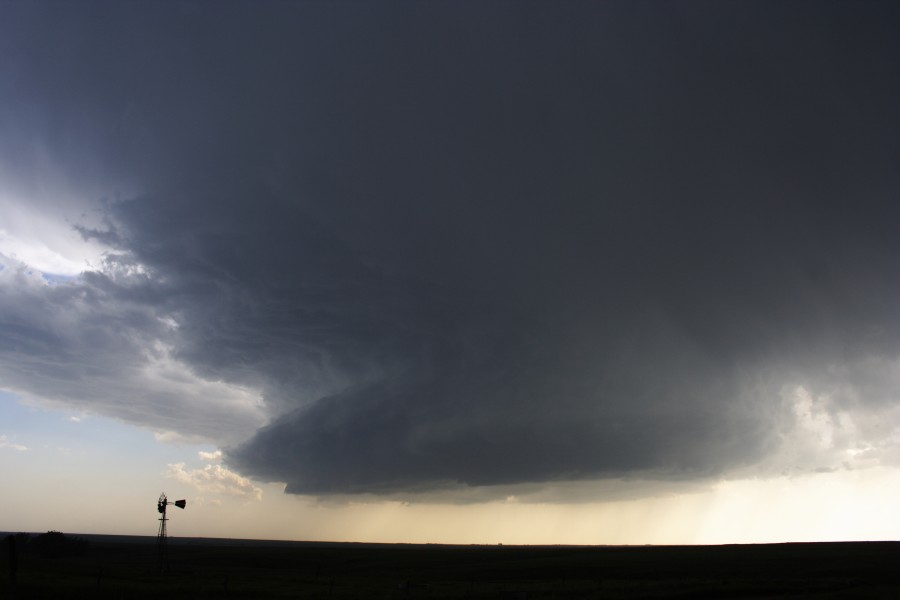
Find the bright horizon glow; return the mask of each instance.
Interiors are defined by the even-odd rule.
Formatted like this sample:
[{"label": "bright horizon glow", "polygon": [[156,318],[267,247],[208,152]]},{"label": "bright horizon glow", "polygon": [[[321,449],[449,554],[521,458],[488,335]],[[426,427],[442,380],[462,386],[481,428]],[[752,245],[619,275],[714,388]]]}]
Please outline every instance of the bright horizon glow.
[{"label": "bright horizon glow", "polygon": [[[694,491],[608,502],[528,503],[515,498],[474,504],[408,503],[394,500],[332,501],[283,494],[283,485],[246,481],[246,494],[239,485],[226,489],[220,480],[207,475],[205,490],[197,487],[171,467],[182,463],[181,472],[210,473],[228,468],[217,466],[218,452],[205,445],[159,443],[152,433],[106,419],[31,408],[19,404],[5,412],[7,428],[17,414],[21,432],[3,431],[8,447],[0,447],[0,468],[14,493],[6,495],[7,509],[0,518],[0,530],[39,532],[54,529],[70,533],[155,535],[155,500],[161,490],[172,498],[187,498],[188,508],[175,514],[170,524],[171,536],[310,541],[405,543],[564,545],[720,544],[886,540],[900,539],[900,522],[894,516],[894,499],[900,495],[900,468],[878,467],[766,479],[724,480]],[[13,444],[28,447],[22,451],[9,446]]]}]

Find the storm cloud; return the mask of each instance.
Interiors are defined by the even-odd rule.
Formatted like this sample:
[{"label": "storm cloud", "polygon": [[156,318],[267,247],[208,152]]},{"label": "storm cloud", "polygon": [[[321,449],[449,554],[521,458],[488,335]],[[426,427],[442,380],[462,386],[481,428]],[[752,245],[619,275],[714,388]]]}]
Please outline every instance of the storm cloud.
[{"label": "storm cloud", "polygon": [[[900,17],[895,3],[339,3],[3,5],[0,149],[7,195],[32,193],[46,170],[84,197],[103,189],[103,204],[41,196],[45,209],[66,212],[83,238],[108,249],[105,260],[72,279],[49,283],[10,257],[0,272],[0,385],[49,401],[75,405],[149,427],[201,437],[226,446],[226,464],[249,478],[287,483],[287,492],[306,494],[387,493],[629,477],[685,480],[850,466],[853,459],[889,463],[896,454],[900,373],[900,238],[897,234],[900,142]],[[146,370],[161,361],[184,373],[168,388]]]}]

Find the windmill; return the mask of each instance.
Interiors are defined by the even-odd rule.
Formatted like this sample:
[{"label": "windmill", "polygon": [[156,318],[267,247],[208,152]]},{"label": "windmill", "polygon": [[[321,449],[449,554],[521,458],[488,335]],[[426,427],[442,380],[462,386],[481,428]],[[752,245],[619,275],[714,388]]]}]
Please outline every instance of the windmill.
[{"label": "windmill", "polygon": [[168,571],[167,534],[167,530],[166,523],[168,519],[166,515],[167,506],[172,504],[184,510],[187,501],[183,499],[172,502],[167,499],[165,493],[161,493],[159,497],[157,508],[161,516],[159,519],[160,524],[157,538],[158,560],[158,567],[160,571]]}]

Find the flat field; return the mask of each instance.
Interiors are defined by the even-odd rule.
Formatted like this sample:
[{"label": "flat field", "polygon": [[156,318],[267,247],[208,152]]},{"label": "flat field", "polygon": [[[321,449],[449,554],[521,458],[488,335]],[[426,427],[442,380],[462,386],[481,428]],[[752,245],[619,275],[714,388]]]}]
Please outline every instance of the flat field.
[{"label": "flat field", "polygon": [[312,598],[332,599],[363,598],[489,598],[523,600],[557,598],[900,598],[900,543],[881,542],[706,546],[592,547],[543,546],[482,546],[315,544],[228,540],[170,540],[168,573],[157,572],[155,538],[117,538],[113,536],[86,536],[90,543],[82,555],[48,559],[27,551],[19,553],[16,584],[13,589],[6,543],[1,552],[0,597],[24,600],[39,598],[165,599],[188,598]]}]

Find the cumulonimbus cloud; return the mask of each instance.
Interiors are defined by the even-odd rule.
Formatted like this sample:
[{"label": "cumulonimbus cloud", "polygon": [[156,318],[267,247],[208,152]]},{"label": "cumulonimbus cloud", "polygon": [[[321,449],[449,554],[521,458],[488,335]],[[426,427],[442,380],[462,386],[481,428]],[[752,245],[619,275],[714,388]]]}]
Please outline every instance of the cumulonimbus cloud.
[{"label": "cumulonimbus cloud", "polygon": [[[891,194],[897,187],[897,54],[890,22],[897,8],[881,4],[849,25],[834,9],[806,12],[790,6],[747,8],[739,21],[718,6],[647,4],[669,16],[658,20],[624,4],[527,6],[511,21],[500,2],[471,19],[467,8],[431,5],[414,15],[386,2],[357,13],[317,4],[267,5],[249,19],[231,4],[213,18],[184,9],[182,35],[169,30],[169,8],[117,7],[110,17],[121,25],[77,51],[77,65],[106,65],[116,76],[116,86],[82,69],[74,95],[61,92],[71,63],[50,48],[42,55],[20,31],[5,38],[25,49],[15,103],[55,116],[65,136],[40,119],[7,119],[1,154],[40,167],[22,140],[36,138],[84,190],[88,172],[128,183],[136,191],[109,202],[81,235],[109,249],[105,264],[53,286],[10,259],[0,273],[0,386],[224,447],[224,463],[244,476],[286,483],[289,493],[396,493],[624,477],[690,481],[743,473],[839,468],[852,456],[887,462],[896,451],[896,362],[900,352],[897,210]],[[89,21],[74,15],[43,24],[49,34],[90,33]],[[175,471],[187,479],[225,485],[225,466]],[[846,40],[839,57],[828,40]],[[234,46],[234,30],[253,43]],[[168,40],[151,53],[146,39]]]}]

